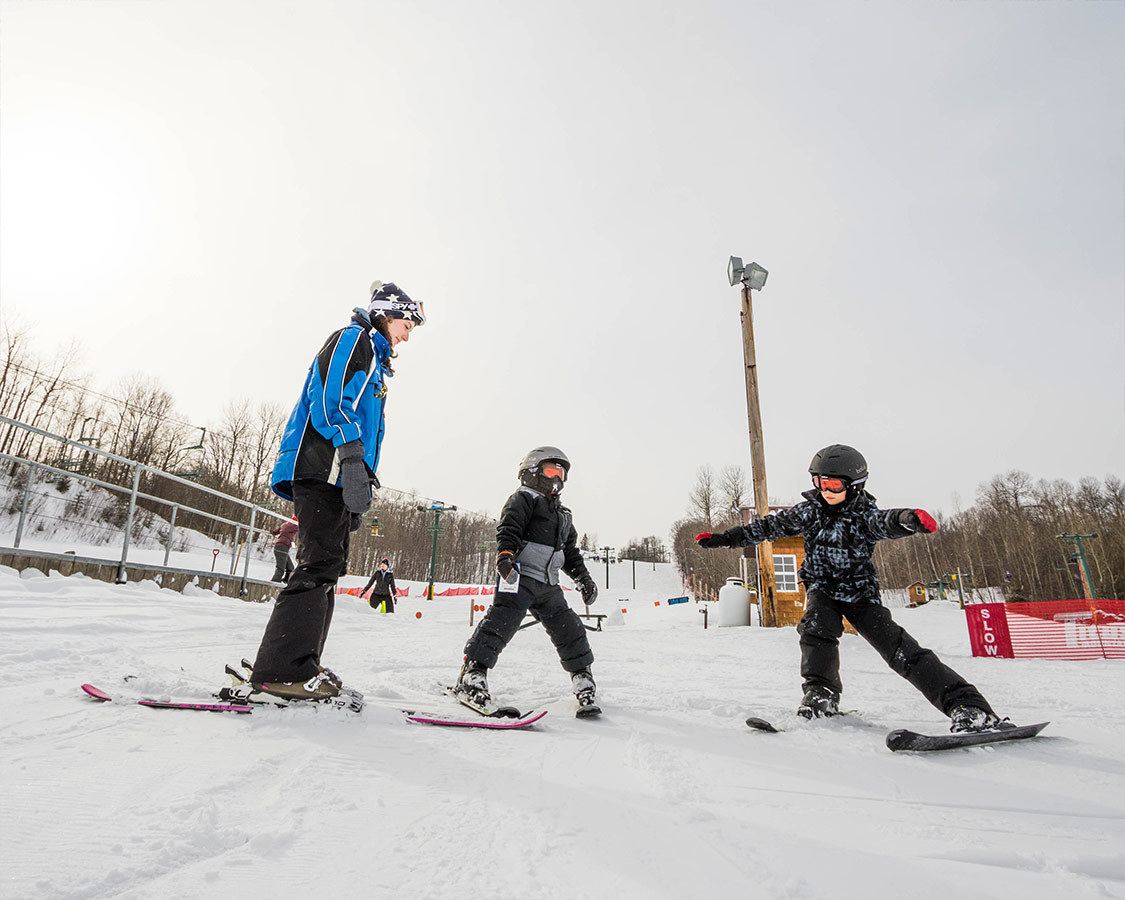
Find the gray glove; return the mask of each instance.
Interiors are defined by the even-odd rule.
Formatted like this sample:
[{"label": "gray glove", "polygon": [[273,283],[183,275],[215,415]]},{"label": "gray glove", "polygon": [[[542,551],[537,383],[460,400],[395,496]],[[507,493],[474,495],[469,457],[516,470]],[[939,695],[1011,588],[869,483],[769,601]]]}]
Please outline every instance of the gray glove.
[{"label": "gray glove", "polygon": [[362,442],[358,440],[354,440],[340,446],[337,451],[341,469],[343,499],[346,510],[358,516],[367,511],[370,506],[372,498],[371,483],[363,457],[364,452]]}]

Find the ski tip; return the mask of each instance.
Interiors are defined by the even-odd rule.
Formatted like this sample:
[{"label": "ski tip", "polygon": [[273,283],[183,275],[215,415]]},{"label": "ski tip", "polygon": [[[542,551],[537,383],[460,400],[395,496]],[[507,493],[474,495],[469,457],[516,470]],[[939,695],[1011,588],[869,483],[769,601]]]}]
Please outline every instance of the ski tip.
[{"label": "ski tip", "polygon": [[112,697],[105,692],[91,684],[83,683],[80,689],[91,698],[104,702],[112,701]]},{"label": "ski tip", "polygon": [[587,706],[585,707],[581,707],[575,712],[576,717],[581,719],[590,718],[596,718],[600,716],[602,711],[598,706]]},{"label": "ski tip", "polygon": [[906,729],[898,729],[889,733],[886,737],[885,743],[889,750],[896,751],[904,749],[908,747],[916,736],[914,732]]},{"label": "ski tip", "polygon": [[766,720],[756,717],[751,717],[745,720],[745,724],[752,729],[769,733],[779,733],[779,729]]}]

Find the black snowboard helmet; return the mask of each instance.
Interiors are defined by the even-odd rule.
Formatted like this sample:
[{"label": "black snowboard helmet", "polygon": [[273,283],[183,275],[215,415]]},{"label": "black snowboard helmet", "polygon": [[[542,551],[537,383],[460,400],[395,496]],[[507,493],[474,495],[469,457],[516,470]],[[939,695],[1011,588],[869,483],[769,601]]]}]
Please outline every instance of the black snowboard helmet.
[{"label": "black snowboard helmet", "polygon": [[[522,484],[549,496],[557,495],[562,490],[571,465],[565,453],[557,447],[549,446],[542,446],[529,451],[521,461],[518,472],[519,478]],[[555,462],[563,469],[563,477],[550,477],[543,474],[543,465]]]},{"label": "black snowboard helmet", "polygon": [[862,485],[868,477],[868,467],[865,459],[859,451],[847,445],[833,444],[818,451],[814,456],[809,467],[809,474],[847,479],[850,486]]}]

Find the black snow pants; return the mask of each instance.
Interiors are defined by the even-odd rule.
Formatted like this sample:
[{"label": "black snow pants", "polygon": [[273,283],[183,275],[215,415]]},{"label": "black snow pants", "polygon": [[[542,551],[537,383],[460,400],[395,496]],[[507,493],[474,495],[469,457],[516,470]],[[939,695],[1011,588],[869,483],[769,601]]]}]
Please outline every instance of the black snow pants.
[{"label": "black snow pants", "polygon": [[275,548],[274,552],[275,556],[276,568],[271,580],[275,582],[287,582],[294,569],[293,563],[288,548],[284,549]]},{"label": "black snow pants", "polygon": [[809,592],[805,612],[798,627],[801,651],[801,671],[804,691],[814,687],[828,688],[839,694],[842,690],[839,668],[839,639],[843,632],[842,619],[846,618],[863,638],[871,644],[893,670],[907,680],[945,715],[958,704],[967,704],[992,712],[991,707],[976,688],[943,663],[931,650],[924,648],[900,626],[895,623],[888,609],[875,602],[841,603],[814,589]]},{"label": "black snow pants", "polygon": [[377,595],[379,594],[374,594],[370,596],[369,603],[372,609],[378,609],[381,603],[385,603],[387,614],[394,613],[394,598],[388,594]]},{"label": "black snow pants", "polygon": [[304,682],[315,676],[319,671],[320,659],[333,615],[336,581],[346,570],[351,517],[343,502],[341,489],[326,482],[315,480],[300,480],[293,483],[294,506],[299,523],[298,564],[276,600],[254,663],[253,675],[256,682]]},{"label": "black snow pants", "polygon": [[492,605],[471,636],[464,651],[467,658],[478,662],[487,668],[495,667],[499,655],[515,634],[528,611],[543,625],[558,652],[561,664],[566,671],[574,673],[589,667],[594,660],[584,626],[577,614],[567,603],[560,586],[544,584],[525,575],[521,577],[518,591],[514,593],[497,592]]}]

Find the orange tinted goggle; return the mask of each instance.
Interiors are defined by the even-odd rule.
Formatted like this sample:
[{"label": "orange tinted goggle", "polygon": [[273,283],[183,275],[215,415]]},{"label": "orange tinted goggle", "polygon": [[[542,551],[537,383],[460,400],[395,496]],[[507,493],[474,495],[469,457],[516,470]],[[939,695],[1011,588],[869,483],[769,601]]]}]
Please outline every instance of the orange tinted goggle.
[{"label": "orange tinted goggle", "polygon": [[814,486],[819,490],[837,493],[846,491],[847,487],[847,483],[845,479],[836,477],[830,477],[814,475],[812,479]]},{"label": "orange tinted goggle", "polygon": [[541,465],[540,470],[543,476],[549,478],[558,478],[565,481],[566,477],[566,471],[564,467],[556,463],[552,463],[548,462]]}]

